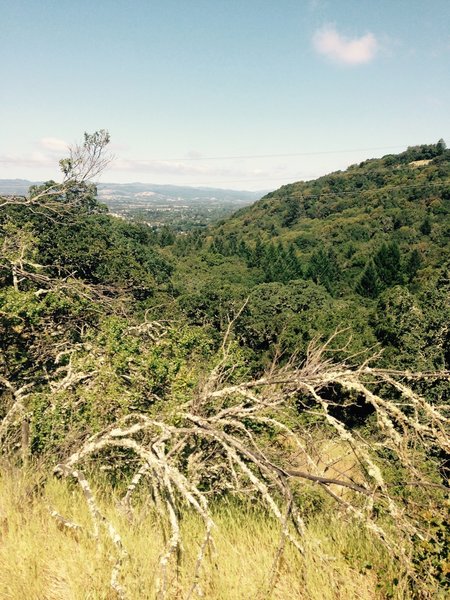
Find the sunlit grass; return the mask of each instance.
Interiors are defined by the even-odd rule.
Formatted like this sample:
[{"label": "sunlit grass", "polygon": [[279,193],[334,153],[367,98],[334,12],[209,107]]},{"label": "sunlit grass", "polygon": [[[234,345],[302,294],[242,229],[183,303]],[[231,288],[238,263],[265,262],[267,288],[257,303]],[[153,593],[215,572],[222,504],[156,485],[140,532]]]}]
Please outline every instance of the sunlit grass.
[{"label": "sunlit grass", "polygon": [[[333,515],[320,513],[309,519],[304,542],[304,555],[287,545],[275,576],[272,568],[280,537],[279,529],[276,522],[250,504],[222,503],[215,505],[214,516],[216,527],[214,534],[215,549],[208,552],[200,576],[200,586],[204,598],[215,600],[275,599],[284,600],[293,598],[309,600],[409,598],[401,578],[390,596],[390,583],[397,575],[395,565],[386,552],[355,524],[345,522]],[[116,597],[109,584],[115,551],[107,536],[101,536],[99,545],[89,534],[93,526],[84,499],[77,487],[66,481],[50,480],[39,495],[31,493],[37,475],[5,471],[0,480],[0,598],[11,600],[71,600],[112,599]],[[155,598],[156,581],[160,574],[159,559],[164,543],[164,534],[158,524],[153,508],[140,498],[132,522],[119,512],[114,498],[100,493],[100,505],[107,516],[117,527],[129,556],[123,564],[120,580],[131,600],[149,600]],[[192,573],[202,535],[202,528],[198,518],[186,512],[181,521],[185,541],[177,569],[171,569],[168,584],[172,598],[184,598],[192,583]],[[50,514],[49,508],[55,509],[61,514],[82,526],[82,532],[72,532],[61,527]]]}]

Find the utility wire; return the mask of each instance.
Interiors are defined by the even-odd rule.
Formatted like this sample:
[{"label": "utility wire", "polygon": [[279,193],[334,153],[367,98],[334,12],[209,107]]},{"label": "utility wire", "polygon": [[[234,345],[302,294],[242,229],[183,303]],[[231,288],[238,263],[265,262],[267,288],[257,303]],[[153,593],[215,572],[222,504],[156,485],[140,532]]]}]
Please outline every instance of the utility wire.
[{"label": "utility wire", "polygon": [[[439,188],[448,186],[450,189],[450,180],[444,182],[420,184],[407,184],[388,186],[379,188],[342,191],[340,192],[326,192],[315,194],[304,194],[301,192],[296,192],[300,199],[317,199],[325,197],[327,198],[332,197],[355,196],[380,194],[394,190],[401,189],[408,189]],[[315,179],[311,182],[305,182],[308,183],[314,183]],[[284,185],[296,185],[294,184],[286,184]],[[151,205],[147,208],[152,209]],[[239,190],[231,190],[235,191],[239,192]],[[279,190],[275,190],[276,193]]]},{"label": "utility wire", "polygon": [[167,158],[135,159],[125,159],[133,162],[140,163],[165,162],[177,162],[198,161],[221,160],[235,160],[267,158],[281,158],[307,156],[322,155],[370,151],[396,149],[403,148],[405,145],[397,145],[393,146],[389,146],[362,148],[317,151],[307,152],[289,153],[271,154],[249,155],[212,156],[208,157],[197,156],[193,157]]},{"label": "utility wire", "polygon": [[[297,157],[329,155],[359,152],[364,152],[384,150],[397,150],[404,147],[404,145],[396,145],[394,146],[384,146],[334,150],[327,150],[306,152],[290,153],[251,155],[242,155],[198,157],[162,158],[140,159],[123,159],[143,166],[154,163],[163,162],[181,162],[225,160],[234,160],[257,159]],[[293,175],[284,175],[268,177],[258,177],[233,180],[215,181],[208,183],[188,183],[183,185],[194,187],[215,187],[218,185],[223,185],[241,183],[247,183],[276,181],[280,182],[288,180],[289,181],[298,178],[298,174]]]},{"label": "utility wire", "polygon": [[[393,186],[387,186],[378,188],[368,189],[351,190],[336,192],[325,192],[314,195],[302,195],[307,198],[322,196],[337,196],[368,193],[379,193],[382,191],[388,191],[392,189],[398,189],[432,187],[450,186],[450,181],[446,182],[421,184],[408,184]],[[229,183],[234,183],[258,181],[279,181],[289,178],[285,176],[281,177],[251,179],[233,180],[215,182],[209,185],[194,183],[184,184],[188,187],[195,187],[216,188],[214,186]],[[317,180],[323,177],[326,177],[326,175],[319,176],[318,178],[305,181],[303,180],[292,181],[297,175],[293,175],[288,183],[282,184],[280,185],[283,187],[299,183],[306,185],[314,185]],[[240,190],[231,190],[235,192]],[[256,193],[261,190],[255,190]]]},{"label": "utility wire", "polygon": [[315,194],[301,194],[303,198],[315,198],[335,196],[350,195],[377,194],[398,189],[411,189],[434,188],[449,186],[450,188],[450,180],[445,182],[441,182],[421,184],[406,184],[387,186],[378,188],[368,189],[352,190],[337,192],[326,192]]}]

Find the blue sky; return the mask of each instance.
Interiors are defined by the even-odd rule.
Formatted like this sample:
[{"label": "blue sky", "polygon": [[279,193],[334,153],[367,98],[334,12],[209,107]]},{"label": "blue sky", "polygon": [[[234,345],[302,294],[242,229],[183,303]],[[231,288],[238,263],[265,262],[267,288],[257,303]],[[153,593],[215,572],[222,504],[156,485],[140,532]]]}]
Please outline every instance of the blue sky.
[{"label": "blue sky", "polygon": [[167,183],[267,190],[292,181],[311,178],[368,158],[405,149],[409,145],[435,142],[442,136],[450,146],[450,4],[449,0],[183,0],[76,0],[0,0],[0,178],[57,179],[57,160],[66,154],[66,146],[80,140],[84,132],[104,128],[110,130],[115,160],[101,177],[103,181]]}]

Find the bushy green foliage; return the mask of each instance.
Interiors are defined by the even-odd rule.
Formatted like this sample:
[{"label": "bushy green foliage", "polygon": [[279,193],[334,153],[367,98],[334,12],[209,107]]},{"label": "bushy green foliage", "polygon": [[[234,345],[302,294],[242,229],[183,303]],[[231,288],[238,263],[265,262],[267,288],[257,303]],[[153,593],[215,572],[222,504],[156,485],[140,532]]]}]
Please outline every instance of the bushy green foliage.
[{"label": "bushy green foliage", "polygon": [[0,243],[11,246],[13,233],[11,229],[13,221],[15,227],[19,227],[23,237],[25,230],[33,237],[33,261],[42,267],[49,276],[56,277],[74,277],[88,283],[109,285],[131,290],[137,298],[145,297],[154,291],[158,283],[167,282],[173,269],[168,260],[161,255],[155,247],[155,239],[150,229],[144,225],[123,222],[104,213],[103,208],[90,198],[88,208],[70,200],[67,210],[63,208],[60,213],[50,215],[28,210],[22,207],[5,210],[0,219]]},{"label": "bushy green foliage", "polygon": [[[272,344],[280,342],[280,331],[291,331],[282,338],[295,340],[301,347],[312,333],[323,334],[330,331],[330,324],[349,326],[357,346],[369,345],[376,340],[385,348],[389,361],[396,352],[396,361],[404,365],[410,360],[433,369],[438,364],[445,364],[413,341],[413,330],[409,331],[409,341],[394,343],[387,331],[391,328],[398,337],[408,330],[407,308],[380,307],[399,287],[419,306],[439,272],[448,259],[450,221],[447,188],[450,183],[450,151],[439,143],[410,148],[404,153],[366,161],[343,172],[334,173],[313,181],[290,184],[266,196],[250,208],[241,210],[232,218],[209,230],[202,245],[186,245],[181,270],[178,262],[173,276],[174,288],[189,291],[179,296],[180,306],[196,324],[202,322],[221,328],[226,321],[222,308],[231,313],[238,302],[249,296],[249,303],[241,318],[242,344],[265,353]],[[299,280],[312,281],[320,287],[327,301],[319,304],[312,298],[307,308],[298,313],[303,326],[296,325],[297,316],[280,296],[288,288],[293,294]],[[267,293],[267,306],[255,317],[250,331],[244,321],[266,284],[276,283]],[[438,302],[439,322],[445,319],[446,308]],[[438,332],[434,326],[424,345],[436,346],[429,339]],[[308,334],[304,334],[308,322],[317,323]],[[355,332],[353,325],[363,322],[364,327]],[[195,274],[196,286],[187,281]],[[406,319],[405,324],[396,326],[399,318]],[[337,315],[348,320],[337,323]],[[343,303],[348,307],[347,314],[341,308]],[[421,321],[427,323],[428,314]]]},{"label": "bushy green foliage", "polygon": [[379,293],[380,289],[380,284],[378,278],[377,271],[374,266],[372,261],[369,261],[355,289],[362,296],[373,299],[377,297]]}]

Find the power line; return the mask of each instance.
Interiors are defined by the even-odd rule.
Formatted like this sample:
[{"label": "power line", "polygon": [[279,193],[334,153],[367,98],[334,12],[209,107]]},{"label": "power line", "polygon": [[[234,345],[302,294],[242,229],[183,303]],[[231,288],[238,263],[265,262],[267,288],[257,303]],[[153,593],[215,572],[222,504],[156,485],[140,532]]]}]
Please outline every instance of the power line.
[{"label": "power line", "polygon": [[[325,192],[314,195],[309,194],[302,197],[315,198],[321,196],[337,196],[370,193],[378,193],[382,191],[389,191],[392,189],[422,188],[439,187],[450,185],[450,181],[446,182],[441,182],[421,184],[406,184],[391,186],[386,186],[379,188],[367,189],[351,190],[336,192]],[[290,176],[279,176],[281,177],[261,178],[253,179],[231,180],[215,182],[209,184],[189,183],[184,185],[190,187],[211,187],[213,188],[218,185],[229,183],[235,183],[261,181],[279,181],[287,178]],[[305,181],[302,180],[292,181],[297,175],[291,175],[289,183],[281,185],[292,185],[298,183],[302,183],[306,185],[315,183],[318,179],[313,179]],[[318,176],[319,179],[325,176]]]},{"label": "power line", "polygon": [[[411,189],[434,188],[438,188],[448,186],[450,187],[450,180],[445,182],[428,183],[424,184],[406,184],[387,186],[378,188],[340,191],[341,192],[323,192],[315,194],[304,194],[300,192],[303,199],[316,199],[322,197],[329,197],[355,195],[374,194],[378,194],[398,189]],[[224,182],[215,182],[214,185],[188,184],[188,187],[208,187],[212,188],[223,183],[235,183],[253,181],[266,181],[275,179],[278,180],[284,178],[270,178],[272,179],[243,180],[239,180]],[[286,184],[282,184],[283,186],[294,185],[297,183],[303,183],[304,185],[313,184],[318,180],[315,180],[290,182]],[[255,193],[260,191],[262,190],[255,190]]]},{"label": "power line", "polygon": [[[401,189],[409,189],[436,188],[448,186],[450,187],[450,179],[449,181],[423,184],[404,184],[380,187],[380,188],[352,190],[337,192],[326,192],[314,194],[301,194],[302,198],[313,199],[324,197],[328,197],[348,195],[380,194],[384,192],[388,192],[392,190]],[[316,182],[314,179],[312,183]]]},{"label": "power line", "polygon": [[220,160],[240,160],[247,159],[280,158],[336,154],[358,152],[364,152],[382,150],[396,149],[403,148],[405,145],[396,145],[394,146],[384,146],[378,147],[360,148],[333,150],[291,153],[248,155],[214,156],[206,157],[199,156],[195,157],[165,158],[137,159],[123,159],[132,162],[141,163],[164,162],[182,162]]},{"label": "power line", "polygon": [[[333,150],[312,151],[308,152],[250,155],[242,155],[199,157],[165,158],[137,159],[123,159],[125,160],[139,164],[143,166],[147,164],[162,162],[182,162],[195,161],[234,160],[257,159],[297,157],[330,155],[359,152],[366,152],[384,150],[397,150],[406,146],[402,145],[392,145],[390,146],[383,146],[360,148]],[[269,182],[276,182],[290,181],[299,177],[298,173],[294,175],[285,175],[266,177],[257,177],[241,179],[229,179],[222,181],[211,181],[207,183],[188,183],[183,185],[198,187],[214,187],[231,184],[242,183]]]},{"label": "power line", "polygon": [[[240,183],[251,183],[255,182],[276,181],[283,181],[288,179],[291,184],[292,180],[299,176],[297,175],[260,178],[244,179],[232,180],[214,181],[208,184],[202,183],[190,183],[182,184],[191,187],[208,187],[213,188],[218,185],[222,185]],[[175,185],[181,185],[180,183]]]}]

